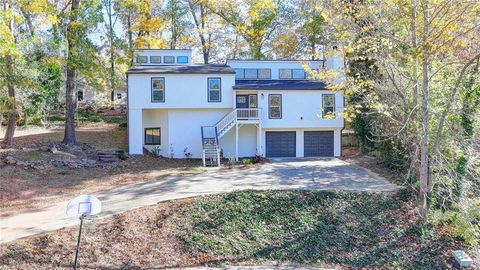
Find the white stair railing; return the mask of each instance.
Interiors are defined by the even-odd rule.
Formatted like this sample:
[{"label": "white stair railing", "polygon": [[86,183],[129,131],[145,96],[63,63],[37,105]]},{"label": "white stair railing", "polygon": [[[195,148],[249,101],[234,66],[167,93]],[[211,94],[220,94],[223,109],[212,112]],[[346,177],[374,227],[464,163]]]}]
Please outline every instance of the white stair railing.
[{"label": "white stair railing", "polygon": [[233,110],[233,111],[224,116],[215,126],[217,129],[218,136],[219,138],[223,136],[223,134],[225,134],[233,124],[235,124],[237,119],[235,110]]}]

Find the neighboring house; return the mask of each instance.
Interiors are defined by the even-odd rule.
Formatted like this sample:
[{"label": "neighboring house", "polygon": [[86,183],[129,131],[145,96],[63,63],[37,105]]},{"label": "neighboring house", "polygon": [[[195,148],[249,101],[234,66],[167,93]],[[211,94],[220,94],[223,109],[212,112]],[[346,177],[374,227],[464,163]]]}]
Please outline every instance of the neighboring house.
[{"label": "neighboring house", "polygon": [[344,126],[344,121],[340,113],[343,109],[344,101],[343,93],[326,90],[325,83],[309,79],[301,63],[307,63],[311,69],[325,69],[339,70],[343,69],[343,58],[339,56],[328,58],[324,61],[272,60],[228,60],[226,65],[217,64],[195,65],[191,64],[191,50],[137,50],[135,54],[134,67],[127,71],[128,91],[128,116],[129,154],[143,154],[144,149],[158,148],[163,156],[178,158],[190,157],[203,158],[207,162],[217,163],[221,152],[224,157],[250,157],[256,155],[268,157],[296,157],[339,156],[341,149],[341,131]]},{"label": "neighboring house", "polygon": [[81,89],[83,90],[78,90],[76,94],[77,106],[81,106],[95,104],[99,106],[110,106],[113,98],[114,105],[118,106],[121,105],[126,105],[126,91],[121,89],[115,90],[112,97],[112,92],[99,92],[89,89]]}]

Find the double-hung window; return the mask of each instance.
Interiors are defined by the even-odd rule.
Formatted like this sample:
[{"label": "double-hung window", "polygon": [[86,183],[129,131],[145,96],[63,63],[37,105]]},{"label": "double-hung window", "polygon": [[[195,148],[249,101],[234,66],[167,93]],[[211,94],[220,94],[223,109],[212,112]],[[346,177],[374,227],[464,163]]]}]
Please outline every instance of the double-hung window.
[{"label": "double-hung window", "polygon": [[322,117],[325,118],[335,118],[335,95],[333,94],[322,94]]},{"label": "double-hung window", "polygon": [[165,102],[165,79],[162,77],[151,78],[151,90],[152,94],[151,98],[152,102]]},{"label": "double-hung window", "polygon": [[282,98],[280,94],[269,94],[269,118],[272,119],[281,119],[282,117]]},{"label": "double-hung window", "polygon": [[221,102],[221,78],[208,78],[207,86],[208,88],[208,102]]},{"label": "double-hung window", "polygon": [[145,145],[160,145],[161,143],[161,132],[160,128],[145,128]]}]

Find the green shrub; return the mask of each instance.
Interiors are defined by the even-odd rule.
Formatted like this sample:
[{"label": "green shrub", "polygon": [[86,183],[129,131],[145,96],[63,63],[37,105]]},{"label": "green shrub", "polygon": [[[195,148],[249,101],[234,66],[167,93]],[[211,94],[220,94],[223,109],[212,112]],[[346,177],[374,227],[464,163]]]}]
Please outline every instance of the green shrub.
[{"label": "green shrub", "polygon": [[242,162],[244,165],[248,165],[252,164],[252,160],[249,158],[244,158],[242,161]]},{"label": "green shrub", "polygon": [[448,211],[436,210],[429,217],[431,222],[436,225],[447,225],[453,228],[452,236],[460,239],[466,243],[473,246],[478,246],[480,237],[480,199],[476,199],[464,201],[461,206],[455,203]]},{"label": "green shrub", "polygon": [[228,160],[227,164],[228,166],[232,166],[236,164],[236,160],[235,157],[229,157]]},{"label": "green shrub", "polygon": [[161,157],[161,148],[157,146],[155,147],[154,147],[149,151],[156,157]]}]

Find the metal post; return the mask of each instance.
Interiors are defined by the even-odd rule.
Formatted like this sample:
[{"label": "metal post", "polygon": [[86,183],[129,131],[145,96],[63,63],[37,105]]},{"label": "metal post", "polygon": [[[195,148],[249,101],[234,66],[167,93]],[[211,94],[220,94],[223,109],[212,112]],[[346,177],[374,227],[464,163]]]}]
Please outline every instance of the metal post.
[{"label": "metal post", "polygon": [[81,215],[80,218],[80,225],[78,237],[77,242],[76,255],[75,253],[74,268],[72,269],[77,270],[78,257],[79,253],[80,245],[81,234],[82,230],[83,220],[85,217],[85,215]]}]

